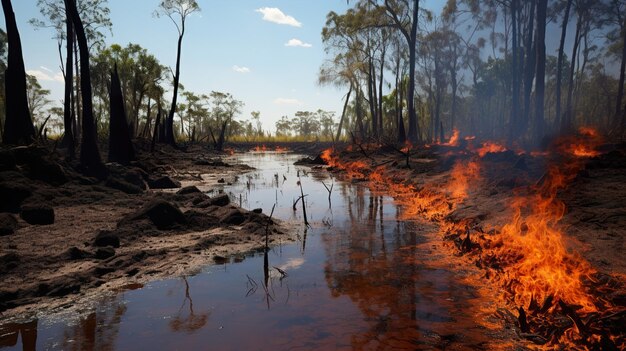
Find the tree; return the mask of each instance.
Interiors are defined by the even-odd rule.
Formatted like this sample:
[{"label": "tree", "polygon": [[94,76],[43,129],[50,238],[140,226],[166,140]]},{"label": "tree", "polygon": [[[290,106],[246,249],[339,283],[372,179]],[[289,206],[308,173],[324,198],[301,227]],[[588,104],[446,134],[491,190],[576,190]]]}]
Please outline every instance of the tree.
[{"label": "tree", "polygon": [[[213,138],[216,150],[222,151],[224,143],[227,137],[227,129],[233,120],[235,116],[239,114],[244,104],[242,101],[237,100],[229,93],[213,91],[209,95],[211,100],[210,121],[209,131]],[[219,135],[217,139],[214,136],[214,130],[219,130]]]},{"label": "tree", "polygon": [[276,136],[286,136],[290,135],[291,127],[291,123],[288,117],[287,116],[283,116],[275,123],[276,131]]},{"label": "tree", "polygon": [[535,100],[534,131],[533,135],[535,139],[535,143],[538,144],[544,136],[545,131],[544,116],[545,84],[546,58],[545,36],[547,16],[547,0],[537,0],[537,13],[536,48],[536,72],[535,95]]},{"label": "tree", "polygon": [[5,73],[7,61],[7,36],[5,31],[0,28],[0,136],[3,135],[4,128],[5,112],[5,102],[6,104],[5,95]]},{"label": "tree", "polygon": [[6,111],[5,124],[3,132],[3,144],[26,144],[31,142],[35,135],[35,131],[28,108],[27,87],[27,82],[20,37],[12,5],[10,0],[2,0],[2,5],[4,13],[7,30],[6,32],[8,45],[7,66],[5,77],[5,109]]},{"label": "tree", "polygon": [[419,135],[419,128],[417,119],[417,115],[415,107],[415,70],[417,43],[417,35],[419,6],[420,4],[419,0],[408,1],[404,2],[396,0],[385,0],[384,5],[387,13],[393,21],[397,30],[404,36],[409,50],[409,81],[407,95],[408,108],[409,118],[408,122],[409,126],[408,135],[410,141],[417,142]]},{"label": "tree", "polygon": [[75,0],[64,0],[75,31],[79,48],[80,58],[80,70],[81,72],[80,83],[82,90],[83,113],[82,136],[80,159],[80,163],[85,173],[97,176],[105,176],[106,170],[101,159],[97,143],[97,137],[93,113],[92,91],[89,58],[89,48],[85,31],[77,10]]},{"label": "tree", "polygon": [[157,58],[139,45],[130,43],[125,47],[115,44],[98,51],[93,57],[92,62],[93,85],[95,94],[99,99],[101,105],[107,106],[109,93],[109,78],[114,66],[117,66],[127,114],[134,137],[140,133],[140,114],[145,105],[147,124],[150,113],[151,102],[155,100],[154,92],[166,75],[166,68],[160,64]]},{"label": "tree", "polygon": [[[65,132],[61,145],[68,147],[68,156],[74,159],[75,135],[74,127],[78,116],[78,124],[81,126],[79,102],[75,97],[73,89],[74,81],[74,69],[76,69],[76,76],[79,77],[78,48],[75,44],[75,35],[72,23],[63,0],[37,0],[37,5],[43,19],[33,18],[29,21],[35,28],[53,28],[55,32],[54,37],[57,41],[60,63],[65,78],[64,111],[63,119]],[[105,30],[111,32],[112,24],[109,17],[110,11],[108,7],[108,0],[76,0],[76,6],[84,27],[88,41],[92,47],[100,47],[104,44]],[[62,48],[64,41],[66,46],[66,55],[64,63]],[[80,95],[80,89],[77,85],[76,95]]]},{"label": "tree", "polygon": [[167,16],[175,25],[179,34],[177,48],[177,54],[176,65],[173,82],[173,94],[171,106],[168,116],[165,122],[166,130],[166,139],[169,144],[175,145],[175,140],[173,130],[174,116],[176,112],[178,91],[180,76],[180,64],[181,58],[182,42],[185,31],[185,25],[187,17],[196,11],[200,11],[200,7],[195,0],[162,0],[156,13],[157,16]]},{"label": "tree", "polygon": [[111,74],[110,97],[110,112],[109,135],[109,147],[108,160],[111,162],[117,162],[123,164],[128,164],[135,159],[135,154],[127,119],[125,108],[124,98],[122,92],[117,66],[115,65]]},{"label": "tree", "polygon": [[40,115],[43,113],[45,107],[51,102],[47,97],[50,93],[50,90],[44,89],[42,87],[35,76],[29,75],[27,73],[27,88],[28,104],[29,112],[32,117],[34,121],[41,121],[44,117]]}]

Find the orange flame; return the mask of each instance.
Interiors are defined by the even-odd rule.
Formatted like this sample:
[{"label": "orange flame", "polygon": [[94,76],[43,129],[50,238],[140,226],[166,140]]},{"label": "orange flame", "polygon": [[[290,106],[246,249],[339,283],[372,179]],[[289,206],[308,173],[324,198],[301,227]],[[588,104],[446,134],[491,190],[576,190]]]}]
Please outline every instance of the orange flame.
[{"label": "orange flame", "polygon": [[[532,301],[541,303],[549,298],[554,299],[550,309],[557,308],[559,300],[577,308],[578,313],[596,313],[603,304],[599,299],[589,294],[583,282],[592,278],[596,272],[589,263],[568,248],[561,221],[566,211],[565,205],[557,196],[558,191],[564,189],[576,176],[583,165],[578,158],[569,158],[565,164],[550,167],[540,184],[531,188],[528,194],[515,196],[512,200],[513,217],[501,227],[497,236],[487,238],[473,237],[474,241],[481,242],[480,261],[487,261],[487,265],[500,271],[495,278],[508,293],[511,301],[517,306],[530,306]],[[449,232],[465,232],[467,224],[450,222],[447,218],[468,197],[470,189],[475,188],[476,183],[481,181],[481,167],[479,159],[458,161],[451,170],[447,181],[432,182],[419,186],[408,184],[406,178],[399,176],[383,165],[372,170],[363,161],[342,161],[331,148],[322,152],[322,157],[328,164],[343,170],[351,177],[368,178],[372,187],[385,190],[400,202],[404,208],[402,218],[411,219],[418,215],[437,222]],[[594,129],[580,129],[578,137],[562,140],[557,144],[559,152],[583,158],[578,150],[595,151],[603,140]],[[502,152],[508,150],[496,142],[486,142],[475,152],[481,157],[490,152]],[[558,341],[566,343],[575,339],[574,325]],[[446,145],[458,145],[458,130]]]},{"label": "orange flame", "polygon": [[459,138],[460,134],[459,130],[455,129],[453,130],[453,134],[448,142],[443,144],[443,145],[452,146],[459,146]]},{"label": "orange flame", "polygon": [[597,151],[597,147],[603,143],[603,138],[596,130],[590,127],[581,127],[578,132],[579,135],[565,138],[558,142],[558,146],[561,152],[582,158],[591,157],[596,157],[600,155],[600,151]]},{"label": "orange flame", "polygon": [[475,151],[481,158],[483,157],[488,153],[498,153],[507,151],[507,148],[500,144],[496,142],[491,141],[487,141],[481,144],[483,145]]}]

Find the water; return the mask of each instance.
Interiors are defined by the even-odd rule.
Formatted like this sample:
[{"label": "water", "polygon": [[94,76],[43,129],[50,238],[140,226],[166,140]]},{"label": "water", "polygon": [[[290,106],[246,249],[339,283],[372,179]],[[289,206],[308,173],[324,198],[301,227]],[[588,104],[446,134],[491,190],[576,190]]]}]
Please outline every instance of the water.
[{"label": "water", "polygon": [[[261,208],[268,214],[276,203],[274,217],[303,223],[301,203],[293,212],[293,202],[299,197],[298,174],[304,190],[310,227],[297,229],[297,242],[273,248],[267,255],[253,253],[224,265],[206,267],[197,275],[154,282],[101,301],[96,309],[70,318],[51,315],[27,323],[0,326],[0,349],[119,350],[129,349],[180,350],[215,349],[225,350],[386,349],[492,349],[502,341],[498,328],[491,328],[478,307],[486,304],[476,287],[465,283],[460,269],[452,269],[438,249],[440,240],[433,225],[399,220],[400,209],[390,197],[371,192],[364,184],[352,184],[331,179],[327,172],[292,165],[299,156],[273,153],[249,153],[228,161],[249,164],[258,170],[239,176],[236,182],[222,189],[248,209]],[[330,204],[323,183],[333,187]]]}]

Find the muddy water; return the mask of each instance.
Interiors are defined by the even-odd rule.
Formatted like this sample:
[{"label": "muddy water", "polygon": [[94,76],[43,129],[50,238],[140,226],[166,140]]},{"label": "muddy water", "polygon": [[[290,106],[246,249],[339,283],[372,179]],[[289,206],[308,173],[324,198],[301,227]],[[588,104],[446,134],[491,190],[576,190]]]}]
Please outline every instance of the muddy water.
[{"label": "muddy water", "polygon": [[[72,317],[47,316],[26,323],[0,326],[0,349],[113,350],[117,349],[244,350],[418,349],[491,349],[505,347],[509,335],[484,311],[489,303],[477,287],[466,283],[468,273],[456,263],[446,260],[440,249],[440,238],[435,227],[425,223],[398,220],[401,210],[390,197],[370,192],[364,184],[351,184],[329,178],[327,172],[292,165],[299,156],[271,153],[249,153],[228,161],[245,163],[259,170],[242,175],[231,185],[225,185],[223,191],[248,209],[261,208],[268,214],[275,203],[274,217],[303,222],[301,203],[293,212],[293,202],[300,196],[299,179],[304,189],[309,229],[302,227],[297,232],[298,241],[276,247],[266,254],[258,253],[233,257],[228,264],[207,267],[195,275],[154,282],[100,301],[95,309]],[[330,201],[323,183],[332,188]]]}]

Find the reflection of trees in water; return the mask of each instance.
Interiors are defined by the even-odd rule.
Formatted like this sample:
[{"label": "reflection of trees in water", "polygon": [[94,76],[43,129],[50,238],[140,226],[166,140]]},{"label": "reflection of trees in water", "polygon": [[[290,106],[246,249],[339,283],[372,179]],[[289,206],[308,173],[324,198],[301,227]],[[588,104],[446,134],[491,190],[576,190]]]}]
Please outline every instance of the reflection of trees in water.
[{"label": "reflection of trees in water", "polygon": [[9,324],[0,326],[0,348],[9,347],[17,346],[19,336],[21,335],[22,350],[27,351],[32,351],[36,350],[38,320],[35,320],[24,323],[9,323]]},{"label": "reflection of trees in water", "polygon": [[334,297],[348,296],[361,311],[370,329],[351,336],[352,348],[359,349],[377,347],[415,347],[421,333],[416,318],[418,300],[416,282],[420,277],[417,266],[406,258],[416,255],[417,236],[414,230],[406,231],[400,222],[388,232],[391,248],[386,248],[383,220],[383,197],[371,195],[366,200],[366,190],[361,187],[354,187],[348,198],[347,211],[350,223],[347,235],[328,235],[324,241],[327,252],[326,279]]},{"label": "reflection of trees in water", "polygon": [[[195,313],[193,307],[193,301],[190,293],[190,289],[188,281],[186,277],[181,278],[183,279],[185,286],[185,298],[178,312],[178,315],[169,322],[170,329],[175,332],[187,332],[189,333],[200,329],[206,325],[209,317],[209,312],[198,314]],[[189,308],[188,314],[184,312],[184,309],[188,302]]]},{"label": "reflection of trees in water", "polygon": [[63,333],[62,350],[114,350],[117,337],[119,333],[120,323],[123,316],[127,308],[120,297],[111,297],[103,302],[101,307],[97,311],[84,316],[74,325],[68,326]]}]

